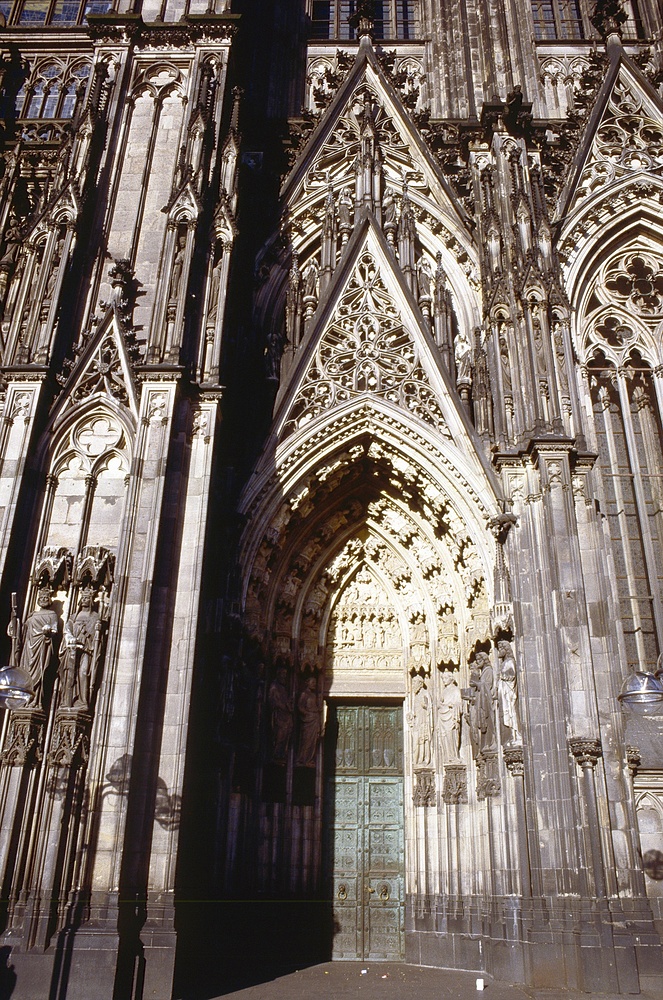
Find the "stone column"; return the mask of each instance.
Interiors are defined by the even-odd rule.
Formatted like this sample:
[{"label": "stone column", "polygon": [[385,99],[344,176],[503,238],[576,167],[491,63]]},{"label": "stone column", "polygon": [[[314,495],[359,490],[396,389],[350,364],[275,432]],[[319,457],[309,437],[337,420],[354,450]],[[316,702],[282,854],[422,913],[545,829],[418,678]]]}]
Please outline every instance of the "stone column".
[{"label": "stone column", "polygon": [[583,788],[586,808],[594,885],[594,895],[600,899],[606,897],[606,887],[602,851],[594,772],[597,762],[602,756],[602,749],[600,740],[579,736],[568,739],[569,748],[574,758],[582,770],[583,776]]},{"label": "stone column", "polygon": [[517,816],[517,834],[519,863],[521,875],[521,893],[523,897],[530,898],[532,894],[530,859],[529,853],[524,782],[524,751],[522,746],[516,747],[504,747],[503,752],[503,758],[507,768],[514,780],[516,810]]}]

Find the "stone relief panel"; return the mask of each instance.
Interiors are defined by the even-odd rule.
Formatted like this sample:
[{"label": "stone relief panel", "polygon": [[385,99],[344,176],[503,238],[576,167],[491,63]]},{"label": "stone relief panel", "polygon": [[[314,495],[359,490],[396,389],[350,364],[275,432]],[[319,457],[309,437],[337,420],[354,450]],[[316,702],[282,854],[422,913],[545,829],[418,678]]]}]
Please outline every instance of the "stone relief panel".
[{"label": "stone relief panel", "polygon": [[398,694],[403,692],[404,674],[402,632],[394,606],[383,586],[367,566],[363,565],[345,588],[334,608],[329,622],[327,646],[327,683],[332,694],[368,694],[375,691]]}]

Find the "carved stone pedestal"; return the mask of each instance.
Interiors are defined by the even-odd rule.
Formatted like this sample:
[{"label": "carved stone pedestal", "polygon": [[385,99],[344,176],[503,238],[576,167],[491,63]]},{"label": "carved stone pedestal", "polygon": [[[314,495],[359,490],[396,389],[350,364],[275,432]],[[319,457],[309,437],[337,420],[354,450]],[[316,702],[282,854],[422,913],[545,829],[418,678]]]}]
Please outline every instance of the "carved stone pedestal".
[{"label": "carved stone pedestal", "polygon": [[89,737],[91,718],[89,714],[76,709],[61,708],[57,712],[52,736],[46,762],[51,766],[70,767],[74,764],[80,766],[87,763],[89,752]]},{"label": "carved stone pedestal", "polygon": [[45,714],[37,709],[22,709],[12,711],[0,759],[5,765],[14,766],[34,765],[42,761],[45,718]]}]

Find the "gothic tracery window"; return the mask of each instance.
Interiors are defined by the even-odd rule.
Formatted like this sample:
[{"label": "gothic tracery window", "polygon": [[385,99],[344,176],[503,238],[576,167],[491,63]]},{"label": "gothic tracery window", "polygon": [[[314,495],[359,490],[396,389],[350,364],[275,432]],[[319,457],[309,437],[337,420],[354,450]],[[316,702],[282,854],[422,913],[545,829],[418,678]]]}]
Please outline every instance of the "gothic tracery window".
[{"label": "gothic tracery window", "polygon": [[621,609],[626,658],[632,669],[651,669],[656,662],[663,635],[663,611],[659,597],[663,583],[663,436],[661,371],[657,342],[663,316],[663,261],[657,247],[642,244],[624,248],[608,257],[599,269],[586,297],[580,355],[585,361],[593,413],[593,425],[602,485],[600,503],[610,532],[615,571],[613,579]]},{"label": "gothic tracery window", "polygon": [[16,113],[18,118],[27,119],[64,119],[71,118],[75,111],[79,96],[83,94],[91,70],[89,63],[80,62],[69,68],[59,62],[49,61],[35,66],[30,78],[18,92],[16,100]]},{"label": "gothic tracery window", "polygon": [[562,39],[582,39],[584,35],[582,18],[579,0],[532,0],[532,11],[534,23],[534,34],[537,41],[544,41]]},{"label": "gothic tracery window", "polygon": [[[381,39],[409,39],[417,37],[419,30],[418,0],[379,0],[374,5],[374,37]],[[334,39],[351,40],[355,38],[354,30],[349,23],[349,19],[356,13],[356,0],[312,0],[310,12],[312,37],[316,39]]]},{"label": "gothic tracery window", "polygon": [[66,28],[84,23],[88,15],[104,13],[111,9],[114,4],[109,0],[60,0],[13,0],[4,0],[0,4],[0,10],[7,24],[18,25],[24,27],[49,25]]}]

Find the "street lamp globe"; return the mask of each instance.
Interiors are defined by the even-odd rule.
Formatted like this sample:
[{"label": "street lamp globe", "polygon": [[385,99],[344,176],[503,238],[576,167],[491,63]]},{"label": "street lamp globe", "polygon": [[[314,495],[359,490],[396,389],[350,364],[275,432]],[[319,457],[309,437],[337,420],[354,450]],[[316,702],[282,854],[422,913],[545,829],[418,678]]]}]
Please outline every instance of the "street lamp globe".
[{"label": "street lamp globe", "polygon": [[10,666],[0,667],[0,706],[12,710],[21,709],[27,706],[34,694],[34,687],[33,682],[29,675],[18,667]]},{"label": "street lamp globe", "polygon": [[618,698],[620,702],[639,714],[653,714],[663,709],[663,683],[656,674],[646,671],[632,671],[625,680]]}]

